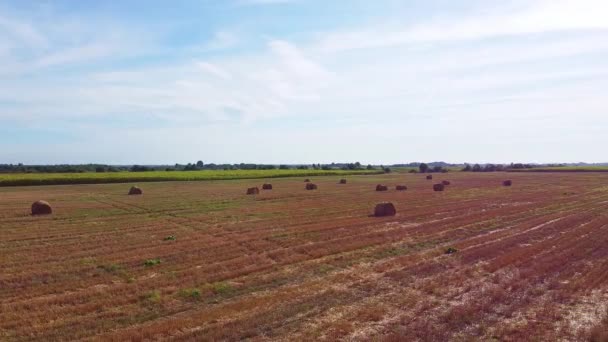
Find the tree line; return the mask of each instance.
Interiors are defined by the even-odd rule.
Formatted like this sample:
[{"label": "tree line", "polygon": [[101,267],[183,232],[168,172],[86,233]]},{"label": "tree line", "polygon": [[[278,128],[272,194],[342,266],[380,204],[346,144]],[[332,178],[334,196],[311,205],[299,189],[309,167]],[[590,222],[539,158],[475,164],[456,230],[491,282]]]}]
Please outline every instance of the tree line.
[{"label": "tree line", "polygon": [[79,164],[71,165],[67,164],[53,165],[25,165],[21,163],[17,164],[0,164],[0,173],[76,173],[95,172],[99,173],[106,172],[119,172],[123,171],[136,172],[163,171],[188,171],[211,170],[269,170],[278,169],[282,170],[297,169],[332,170],[371,170],[382,169],[390,173],[390,169],[383,166],[378,167],[370,165],[364,166],[360,162],[350,163],[338,163],[324,164],[318,163],[293,165],[279,164],[281,165],[267,164],[244,163],[232,164],[219,164],[211,163],[207,164],[200,160],[194,163],[167,165],[123,165],[119,166],[115,165],[95,164]]}]

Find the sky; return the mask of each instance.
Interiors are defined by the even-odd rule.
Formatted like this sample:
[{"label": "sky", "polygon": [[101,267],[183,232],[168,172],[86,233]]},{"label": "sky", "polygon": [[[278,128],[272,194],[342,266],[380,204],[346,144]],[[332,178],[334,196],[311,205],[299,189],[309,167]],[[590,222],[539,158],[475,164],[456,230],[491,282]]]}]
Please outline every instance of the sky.
[{"label": "sky", "polygon": [[37,164],[80,163],[137,164],[173,164],[202,160],[207,163],[314,163],[353,162],[385,164],[425,161],[510,163],[515,162],[608,162],[608,119],[608,0],[333,0],[248,0],[0,1],[0,163]]}]

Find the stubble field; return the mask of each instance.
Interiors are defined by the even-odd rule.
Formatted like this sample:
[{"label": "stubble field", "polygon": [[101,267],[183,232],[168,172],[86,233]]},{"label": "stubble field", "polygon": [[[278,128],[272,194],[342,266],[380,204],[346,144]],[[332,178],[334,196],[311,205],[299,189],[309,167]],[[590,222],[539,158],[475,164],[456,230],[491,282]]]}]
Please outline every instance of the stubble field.
[{"label": "stubble field", "polygon": [[[402,174],[347,176],[348,184],[338,184],[339,176],[310,178],[320,189],[306,192],[302,178],[271,179],[274,189],[255,196],[245,196],[246,187],[261,186],[264,180],[141,183],[144,196],[126,196],[130,184],[79,185],[0,188],[0,340],[241,340],[472,340],[584,340],[603,337],[608,325],[602,326],[608,305],[608,174],[596,173],[486,173],[448,173],[429,181],[422,175]],[[38,198],[48,200],[55,210],[52,216],[30,217],[29,205]],[[398,210],[395,217],[371,218],[375,203],[391,200]],[[432,184],[445,178],[451,181],[445,192],[432,192]],[[377,183],[389,185],[389,192],[374,192]],[[503,179],[513,179],[513,187],[501,187]],[[395,192],[396,184],[408,185],[408,191]],[[455,254],[444,253],[449,246],[458,250]]]}]

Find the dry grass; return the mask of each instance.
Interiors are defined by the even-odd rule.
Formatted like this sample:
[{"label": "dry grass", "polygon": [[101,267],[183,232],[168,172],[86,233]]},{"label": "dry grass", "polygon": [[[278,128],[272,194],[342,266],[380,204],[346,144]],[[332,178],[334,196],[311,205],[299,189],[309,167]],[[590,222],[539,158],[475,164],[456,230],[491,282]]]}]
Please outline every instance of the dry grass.
[{"label": "dry grass", "polygon": [[[454,173],[449,191],[435,193],[422,175],[350,176],[347,188],[338,184],[339,177],[315,177],[319,191],[305,191],[301,179],[273,179],[274,190],[247,197],[242,191],[252,181],[172,182],[146,184],[146,196],[126,196],[123,184],[0,188],[0,340],[155,340],[171,338],[177,340],[396,340],[582,340],[603,341],[607,337],[605,309],[593,304],[606,302],[608,273],[608,187],[597,187],[607,182],[608,174],[561,174],[527,173],[508,174],[515,186],[502,187],[503,174]],[[29,204],[42,198],[54,204],[53,216],[30,217]],[[397,217],[371,218],[375,203],[390,200],[397,208]],[[408,185],[408,192],[375,192],[373,186],[379,183],[391,186],[401,182]],[[445,254],[450,246],[458,252]]]}]

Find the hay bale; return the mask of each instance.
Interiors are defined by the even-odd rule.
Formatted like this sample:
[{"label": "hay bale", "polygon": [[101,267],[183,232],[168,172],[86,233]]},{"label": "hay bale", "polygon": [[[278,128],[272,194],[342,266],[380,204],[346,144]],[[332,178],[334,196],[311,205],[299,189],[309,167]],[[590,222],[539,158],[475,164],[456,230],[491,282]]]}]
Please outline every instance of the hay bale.
[{"label": "hay bale", "polygon": [[427,175],[426,178],[428,180],[432,180],[433,178],[433,176],[431,175]]},{"label": "hay bale", "polygon": [[388,187],[380,184],[379,183],[376,187],[376,191],[387,191],[388,189]]},{"label": "hay bale", "polygon": [[41,200],[34,202],[31,207],[31,211],[32,215],[47,215],[52,214],[52,208],[48,202]]},{"label": "hay bale", "polygon": [[407,190],[407,186],[403,185],[397,185],[396,188],[397,191],[403,191]]},{"label": "hay bale", "polygon": [[253,188],[248,188],[246,194],[249,195],[255,195],[259,194],[259,188],[257,187],[251,187]]},{"label": "hay bale", "polygon": [[394,205],[392,203],[388,202],[383,202],[385,203],[380,203],[375,206],[374,215],[374,216],[378,217],[389,216],[395,216],[396,214],[396,209]]},{"label": "hay bale", "polygon": [[510,186],[512,185],[512,181],[510,180],[506,180],[504,181],[503,182],[503,186]]},{"label": "hay bale", "polygon": [[312,183],[307,183],[305,188],[307,189],[305,190],[315,190],[317,189],[317,185]]},{"label": "hay bale", "polygon": [[436,191],[444,191],[445,186],[444,185],[439,183],[440,184],[434,184],[433,186],[433,190]]},{"label": "hay bale", "polygon": [[273,188],[271,184],[265,183],[264,185],[263,183],[262,189],[265,190],[272,190]]},{"label": "hay bale", "polygon": [[450,185],[450,182],[446,180],[443,180],[442,183],[444,186]]},{"label": "hay bale", "polygon": [[143,193],[142,189],[136,186],[132,186],[134,187],[131,187],[128,194],[131,195],[142,195]]},{"label": "hay bale", "polygon": [[346,184],[347,182],[347,180],[345,179],[341,179],[339,182],[339,184]]}]

